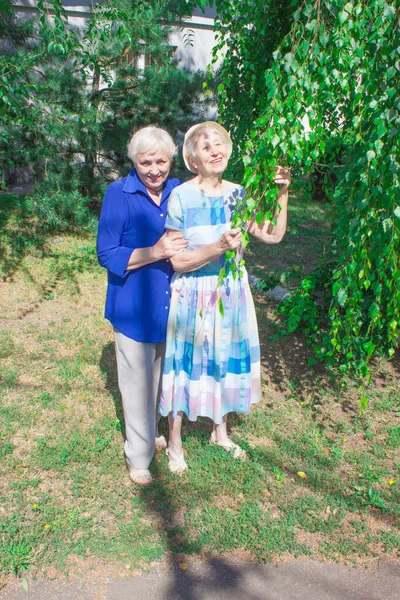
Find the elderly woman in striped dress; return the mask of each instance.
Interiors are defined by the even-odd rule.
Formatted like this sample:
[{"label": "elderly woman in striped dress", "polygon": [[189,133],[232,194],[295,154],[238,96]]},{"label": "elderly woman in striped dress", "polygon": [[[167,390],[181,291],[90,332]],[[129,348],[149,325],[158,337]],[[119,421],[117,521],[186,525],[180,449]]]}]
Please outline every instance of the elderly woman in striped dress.
[{"label": "elderly woman in striped dress", "polygon": [[[171,303],[167,328],[166,352],[159,409],[162,415],[169,417],[170,434],[167,452],[171,471],[180,474],[187,468],[181,441],[181,428],[183,412],[194,422],[199,416],[210,418],[213,422],[210,443],[232,453],[235,458],[245,459],[245,452],[227,436],[227,418],[229,412],[249,412],[251,405],[260,401],[260,350],[254,305],[245,268],[236,279],[230,273],[219,286],[218,279],[227,251],[236,251],[237,261],[242,257],[241,230],[231,228],[232,213],[245,196],[243,186],[222,179],[232,150],[231,140],[227,131],[217,123],[206,122],[190,128],[185,137],[183,154],[186,166],[195,174],[194,178],[175,188],[171,194],[165,228],[182,232],[188,243],[187,249],[170,258],[175,272],[171,284]],[[278,167],[275,181],[280,187],[274,227],[269,221],[257,225],[253,219],[248,226],[248,232],[267,243],[278,243],[286,232],[289,172]],[[222,301],[223,312],[219,307]]]}]

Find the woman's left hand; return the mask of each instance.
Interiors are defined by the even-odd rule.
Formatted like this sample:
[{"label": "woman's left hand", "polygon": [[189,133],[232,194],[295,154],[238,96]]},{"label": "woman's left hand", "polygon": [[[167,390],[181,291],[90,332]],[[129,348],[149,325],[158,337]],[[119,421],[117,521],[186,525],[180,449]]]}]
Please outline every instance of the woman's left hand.
[{"label": "woman's left hand", "polygon": [[290,171],[284,167],[278,166],[276,168],[276,173],[274,179],[275,183],[280,185],[289,186],[291,182],[291,178]]}]

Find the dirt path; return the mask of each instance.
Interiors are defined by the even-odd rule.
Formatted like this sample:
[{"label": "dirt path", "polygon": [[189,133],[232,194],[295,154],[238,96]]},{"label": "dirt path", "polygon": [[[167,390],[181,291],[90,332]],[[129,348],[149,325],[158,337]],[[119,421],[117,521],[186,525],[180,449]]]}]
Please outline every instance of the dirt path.
[{"label": "dirt path", "polygon": [[194,561],[187,565],[176,563],[168,567],[157,567],[148,573],[116,579],[111,574],[93,577],[90,573],[78,581],[57,580],[32,582],[26,592],[20,582],[13,581],[0,595],[1,600],[397,600],[400,587],[400,561],[377,560],[370,569],[353,568],[337,564],[308,561],[296,561],[270,565],[253,564],[231,559],[215,558],[206,562]]}]

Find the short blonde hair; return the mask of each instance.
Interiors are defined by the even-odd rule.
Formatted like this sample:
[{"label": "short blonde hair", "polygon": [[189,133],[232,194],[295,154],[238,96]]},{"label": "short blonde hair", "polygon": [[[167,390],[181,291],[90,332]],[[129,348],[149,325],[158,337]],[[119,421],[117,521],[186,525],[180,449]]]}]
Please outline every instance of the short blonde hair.
[{"label": "short blonde hair", "polygon": [[171,160],[176,153],[177,149],[169,133],[163,129],[153,126],[147,126],[137,131],[132,137],[128,143],[127,152],[130,159],[136,164],[137,154],[146,153],[152,154],[160,150],[164,151],[167,156]]},{"label": "short blonde hair", "polygon": [[221,138],[227,150],[227,158],[230,158],[232,151],[232,142],[229,134],[226,129],[216,122],[211,121],[207,121],[193,126],[186,132],[182,152],[183,150],[183,158],[186,166],[191,172],[196,173],[196,171],[190,159],[195,159],[195,151],[198,138],[203,134],[208,135],[212,133],[218,134]]}]

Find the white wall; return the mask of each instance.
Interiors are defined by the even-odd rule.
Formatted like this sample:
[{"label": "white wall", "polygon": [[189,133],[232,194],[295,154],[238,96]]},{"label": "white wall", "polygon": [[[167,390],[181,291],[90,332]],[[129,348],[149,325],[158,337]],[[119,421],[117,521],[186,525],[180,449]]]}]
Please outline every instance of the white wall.
[{"label": "white wall", "polygon": [[[207,66],[211,63],[212,51],[215,44],[214,21],[216,14],[215,8],[206,8],[204,13],[199,7],[192,12],[192,17],[184,22],[184,27],[180,28],[175,28],[171,37],[171,44],[177,47],[177,56],[182,65],[191,70],[205,70]],[[185,43],[189,36],[192,40],[193,45]]]},{"label": "white wall", "polygon": [[[63,5],[66,11],[68,17],[68,21],[72,28],[80,30],[84,28],[92,7],[96,2],[92,0],[63,0]],[[14,3],[17,14],[23,19],[31,17],[37,13],[37,0],[16,0]]]}]

